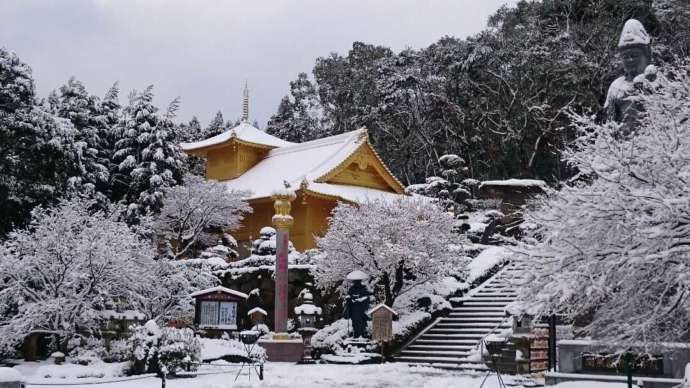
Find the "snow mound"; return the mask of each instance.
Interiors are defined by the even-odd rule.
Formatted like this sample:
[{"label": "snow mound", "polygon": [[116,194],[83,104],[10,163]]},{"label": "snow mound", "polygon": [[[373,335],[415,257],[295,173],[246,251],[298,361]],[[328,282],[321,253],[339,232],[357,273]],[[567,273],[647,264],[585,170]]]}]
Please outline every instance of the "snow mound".
[{"label": "snow mound", "polygon": [[0,367],[0,383],[17,382],[25,382],[23,375],[17,370],[13,368],[4,367]]},{"label": "snow mound", "polygon": [[500,264],[507,259],[510,253],[506,248],[498,246],[492,246],[482,251],[477,257],[472,260],[468,266],[469,274],[468,283],[471,283],[487,274],[491,269]]}]

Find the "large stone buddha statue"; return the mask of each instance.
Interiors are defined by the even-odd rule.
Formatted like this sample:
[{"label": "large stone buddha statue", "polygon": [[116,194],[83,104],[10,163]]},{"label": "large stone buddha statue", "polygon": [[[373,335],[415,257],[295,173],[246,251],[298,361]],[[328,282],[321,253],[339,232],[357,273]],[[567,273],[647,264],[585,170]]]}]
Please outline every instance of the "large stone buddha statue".
[{"label": "large stone buddha statue", "polygon": [[656,75],[656,68],[650,64],[651,56],[650,38],[644,27],[638,20],[630,19],[625,24],[619,40],[618,47],[624,70],[624,75],[615,80],[609,87],[605,105],[608,120],[612,120],[622,124],[622,134],[626,135],[639,126],[639,115],[643,110],[643,106],[634,97],[645,80],[652,81]]}]

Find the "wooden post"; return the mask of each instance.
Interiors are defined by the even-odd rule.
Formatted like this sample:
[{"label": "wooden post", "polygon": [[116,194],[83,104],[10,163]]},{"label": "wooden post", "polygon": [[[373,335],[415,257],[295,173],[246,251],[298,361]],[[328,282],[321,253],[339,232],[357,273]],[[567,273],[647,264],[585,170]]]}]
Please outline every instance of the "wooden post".
[{"label": "wooden post", "polygon": [[624,356],[625,364],[625,369],[627,377],[627,387],[629,388],[633,388],[632,375],[632,368],[633,370],[631,363],[632,359],[632,355],[630,352],[626,352]]},{"label": "wooden post", "polygon": [[549,318],[549,370],[556,372],[557,366],[558,353],[556,349],[556,316],[552,314]]}]

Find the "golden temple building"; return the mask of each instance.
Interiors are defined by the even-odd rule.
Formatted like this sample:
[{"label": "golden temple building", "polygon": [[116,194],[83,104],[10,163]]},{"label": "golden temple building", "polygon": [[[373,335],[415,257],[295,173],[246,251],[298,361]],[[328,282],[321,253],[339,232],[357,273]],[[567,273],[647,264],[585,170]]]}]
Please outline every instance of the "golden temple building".
[{"label": "golden temple building", "polygon": [[286,183],[295,190],[297,197],[292,204],[293,225],[289,234],[296,249],[302,251],[315,247],[315,236],[321,236],[326,233],[331,212],[338,202],[359,203],[368,200],[392,200],[404,195],[404,188],[380,159],[370,142],[365,128],[337,135],[303,143],[288,142],[266,133],[248,123],[247,93],[245,88],[244,112],[241,123],[228,131],[199,142],[180,144],[187,154],[207,158],[206,178],[224,182],[229,190],[244,190],[250,193],[246,199],[254,211],[246,215],[241,228],[231,232],[241,246],[259,237],[259,231],[262,227],[271,225],[271,219],[274,213],[272,194],[276,189],[284,188]]}]

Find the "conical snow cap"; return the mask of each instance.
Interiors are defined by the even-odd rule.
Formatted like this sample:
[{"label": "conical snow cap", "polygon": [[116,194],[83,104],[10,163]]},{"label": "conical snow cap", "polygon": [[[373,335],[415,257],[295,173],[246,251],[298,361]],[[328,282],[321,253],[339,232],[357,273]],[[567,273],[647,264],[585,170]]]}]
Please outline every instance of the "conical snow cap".
[{"label": "conical snow cap", "polygon": [[618,45],[618,48],[623,48],[633,46],[650,46],[650,38],[642,23],[635,19],[629,19],[625,24],[622,31]]}]

